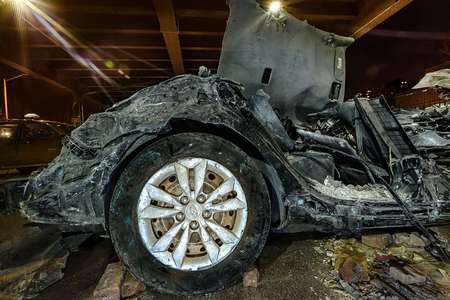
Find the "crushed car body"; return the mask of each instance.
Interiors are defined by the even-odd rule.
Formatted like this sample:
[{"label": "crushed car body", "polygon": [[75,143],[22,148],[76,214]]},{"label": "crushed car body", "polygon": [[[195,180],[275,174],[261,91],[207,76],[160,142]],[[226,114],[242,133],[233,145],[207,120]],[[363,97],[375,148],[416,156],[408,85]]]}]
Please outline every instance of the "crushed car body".
[{"label": "crushed car body", "polygon": [[[371,99],[357,97],[343,103],[343,90],[345,79],[345,49],[353,40],[319,30],[285,13],[273,19],[253,1],[229,0],[230,12],[218,74],[181,75],[142,90],[103,112],[93,115],[66,138],[60,155],[44,170],[29,180],[21,210],[33,222],[60,225],[64,230],[107,232],[119,223],[124,227],[132,226],[134,213],[120,221],[108,222],[120,215],[121,206],[112,203],[127,193],[124,184],[119,190],[115,185],[140,172],[135,165],[133,174],[128,168],[138,160],[158,165],[164,155],[159,145],[168,143],[170,156],[179,157],[181,149],[189,149],[190,143],[179,144],[166,142],[182,134],[184,140],[194,133],[217,137],[242,150],[249,159],[241,161],[238,176],[246,178],[262,174],[266,188],[252,188],[251,192],[266,193],[270,202],[270,228],[278,232],[322,231],[327,232],[356,232],[369,229],[412,226],[419,222],[427,225],[448,223],[450,219],[450,184],[434,161],[419,152],[382,97]],[[162,227],[162,232],[155,231],[153,239],[158,242],[168,235],[178,241],[162,250],[149,238],[148,252],[162,264],[173,269],[203,270],[204,262],[180,263],[177,255],[187,230],[195,230],[208,223],[219,238],[214,246],[208,239],[203,239],[207,232],[200,231],[199,235],[205,246],[199,255],[206,251],[214,268],[218,255],[210,255],[216,248],[228,244],[229,235],[198,216],[204,201],[197,197],[198,204],[188,204],[188,198],[180,198],[181,203],[187,206],[185,215],[166,213],[177,225]],[[128,248],[120,255],[139,279],[164,291],[193,293],[220,289],[212,283],[199,282],[188,286],[183,283],[153,283],[153,273],[160,270],[142,271],[133,268],[143,261],[133,261],[133,255],[144,255]],[[193,220],[178,238],[173,231],[185,218]],[[173,204],[157,206],[159,210],[177,208],[180,203],[168,201],[165,193],[165,201]],[[222,165],[231,164],[232,156],[221,160]],[[168,181],[182,184],[182,180],[169,177]],[[113,234],[113,241],[121,246],[120,238]],[[203,211],[205,220],[211,216]]]},{"label": "crushed car body", "polygon": [[[313,127],[320,120],[339,119],[344,108],[351,117],[350,135],[343,139],[308,131],[305,113],[292,117],[294,132],[288,135],[288,129],[280,120],[289,119],[289,114],[278,116],[269,103],[272,97],[256,87],[256,82],[247,84],[252,88],[216,75],[205,77],[182,75],[142,90],[104,112],[93,115],[66,139],[61,153],[47,168],[30,180],[26,193],[27,199],[22,205],[23,211],[32,221],[78,227],[99,225],[105,229],[105,214],[115,177],[129,157],[141,147],[163,136],[190,130],[208,132],[229,138],[246,149],[260,164],[274,191],[273,202],[278,216],[275,220],[279,229],[294,227],[293,231],[307,229],[332,231],[337,230],[355,230],[379,227],[410,225],[388,191],[376,179],[380,177],[387,179],[425,222],[434,223],[447,218],[449,211],[449,185],[429,159],[421,157],[387,106],[383,99],[356,99],[351,103],[345,103],[326,97],[312,99],[303,90],[299,92],[305,98],[290,98],[285,100],[298,106],[293,111],[299,111],[312,102],[325,102],[308,123]],[[318,89],[330,92],[336,80],[343,80],[342,74],[337,73],[334,57],[341,54],[342,42],[336,44],[329,41],[341,39],[288,16],[281,21],[284,25],[262,21],[261,28],[276,31],[278,39],[292,39],[291,22],[300,27],[295,29],[315,38],[316,43],[329,48],[320,63],[320,68],[339,75],[328,80]],[[235,65],[252,70],[257,62],[243,67],[248,56],[233,58],[236,53],[243,53],[235,44],[235,28],[228,26],[224,43],[224,51],[219,72],[247,81],[258,76],[242,78],[244,71],[233,73]],[[241,20],[252,21],[239,16],[248,10],[259,15],[266,13],[252,1],[230,1],[231,11],[230,23],[241,29],[242,24],[234,24]],[[276,72],[293,73],[283,64],[281,70],[274,69],[273,82],[277,83]],[[293,66],[299,77],[307,73],[298,66]],[[266,51],[263,45],[256,45],[257,51]],[[227,52],[227,47],[233,48],[232,53]],[[284,73],[279,80],[286,81]],[[306,171],[321,170],[314,174]],[[227,43],[227,39],[233,39],[233,43]],[[329,57],[329,64],[323,63]],[[266,37],[264,43],[270,44]],[[264,88],[264,82],[258,88]]]}]

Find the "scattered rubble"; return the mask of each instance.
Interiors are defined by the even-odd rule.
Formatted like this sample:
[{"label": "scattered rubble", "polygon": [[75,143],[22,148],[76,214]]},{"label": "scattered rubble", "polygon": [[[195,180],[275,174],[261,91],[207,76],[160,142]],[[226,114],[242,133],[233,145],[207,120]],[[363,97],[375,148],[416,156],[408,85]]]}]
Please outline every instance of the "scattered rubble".
[{"label": "scattered rubble", "polygon": [[[325,282],[323,283],[334,289],[338,288],[350,294],[353,298],[362,299],[450,299],[450,265],[440,262],[430,255],[425,249],[428,244],[427,239],[414,232],[411,233],[377,234],[363,235],[360,240],[354,238],[329,240],[325,242],[323,248],[314,250],[322,253],[326,253],[329,260],[325,261],[332,265],[336,273],[329,274],[329,278],[335,276],[335,282]],[[443,234],[439,232],[441,236],[448,237],[448,232],[444,230]]]},{"label": "scattered rubble", "polygon": [[127,272],[126,273],[123,282],[121,286],[121,299],[125,299],[138,296],[139,295],[145,291],[145,285],[134,277],[131,273]]},{"label": "scattered rubble", "polygon": [[39,227],[28,224],[26,220],[17,215],[3,215],[0,219],[0,259],[0,299],[29,299],[37,296],[48,287],[63,279],[68,257],[70,253],[77,250],[80,244],[84,242],[91,234],[75,234],[68,236],[62,236],[61,232],[54,226]]},{"label": "scattered rubble", "polygon": [[0,299],[29,299],[34,297],[46,288],[63,278],[63,273],[69,252],[60,235],[56,232],[42,230],[37,227],[28,227],[18,236],[15,235],[15,229],[11,227],[11,234],[16,237],[7,239],[2,233],[0,248]]},{"label": "scattered rubble", "polygon": [[418,273],[415,269],[408,266],[402,267],[404,268],[395,267],[391,266],[390,268],[389,266],[389,275],[394,279],[401,282],[401,283],[406,285],[424,283],[426,282],[426,277]]},{"label": "scattered rubble", "polygon": [[134,298],[142,294],[145,290],[145,285],[134,277],[131,273],[127,272],[123,264],[120,262],[111,263],[107,266],[104,272],[93,293],[93,300],[116,300]]},{"label": "scattered rubble", "polygon": [[22,197],[24,190],[26,184],[28,180],[28,176],[24,177],[23,176],[19,177],[0,177],[0,215],[12,215],[17,213],[19,209],[19,201]]},{"label": "scattered rubble", "polygon": [[384,249],[388,246],[392,244],[393,240],[391,235],[389,234],[374,234],[370,235],[363,235],[361,239],[362,243],[367,246],[380,249]]},{"label": "scattered rubble", "polygon": [[397,245],[403,245],[408,247],[417,248],[421,248],[425,247],[428,243],[427,239],[422,237],[415,233],[398,233],[393,235],[394,240]]},{"label": "scattered rubble", "polygon": [[369,279],[367,264],[367,261],[363,260],[357,261],[353,258],[349,256],[345,260],[339,269],[339,274],[342,279],[349,283],[356,283],[370,280]]},{"label": "scattered rubble", "polygon": [[255,288],[258,287],[259,277],[259,272],[257,268],[256,267],[252,267],[251,269],[243,274],[243,283],[244,287],[251,287]]},{"label": "scattered rubble", "polygon": [[95,290],[93,294],[95,300],[121,300],[121,286],[123,282],[124,278],[125,270],[121,262],[116,262],[108,265]]}]

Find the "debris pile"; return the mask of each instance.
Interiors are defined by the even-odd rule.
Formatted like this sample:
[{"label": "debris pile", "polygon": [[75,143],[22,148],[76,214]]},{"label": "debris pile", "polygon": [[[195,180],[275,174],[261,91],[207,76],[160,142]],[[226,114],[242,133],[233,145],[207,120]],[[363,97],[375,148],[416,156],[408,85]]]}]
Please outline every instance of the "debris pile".
[{"label": "debris pile", "polygon": [[145,286],[141,282],[134,278],[134,276],[127,272],[121,262],[114,262],[116,263],[111,263],[107,266],[105,271],[97,285],[93,293],[93,300],[101,300],[105,299],[112,300],[116,300],[132,298],[137,296],[145,291]]},{"label": "debris pile", "polygon": [[437,89],[435,90],[439,93],[439,97],[444,100],[449,101],[450,99],[450,69],[442,69],[437,71],[428,73],[419,81],[419,83],[414,86],[413,89],[430,88]]},{"label": "debris pile", "polygon": [[[338,285],[343,290],[358,299],[450,299],[450,265],[438,261],[425,250],[429,243],[427,239],[414,232],[412,233],[378,234],[364,235],[359,239],[342,239],[330,240],[325,243],[323,249],[319,250],[327,253],[327,262],[333,266]],[[329,284],[333,288],[337,287]]]},{"label": "debris pile", "polygon": [[27,227],[21,234],[11,239],[3,239],[0,243],[0,299],[28,299],[36,296],[47,287],[62,279],[64,275],[62,270],[65,268],[69,251],[60,235],[56,232],[44,231],[37,227]]},{"label": "debris pile", "polygon": [[0,215],[11,215],[17,213],[19,209],[19,202],[22,198],[24,188],[28,180],[28,177],[0,177]]},{"label": "debris pile", "polygon": [[80,245],[92,235],[91,233],[71,234],[67,234],[63,236],[59,229],[53,226],[40,227],[29,223],[24,219],[17,215],[4,215],[0,219],[0,299],[28,299],[33,298],[39,295],[50,286],[61,280],[65,276],[67,260],[70,254],[74,252],[78,252]]},{"label": "debris pile", "polygon": [[440,104],[429,107],[423,110],[417,109],[401,109],[395,112],[396,116],[400,123],[407,133],[418,150],[432,158],[440,165],[444,168],[444,172],[450,177],[450,103],[448,102],[445,104]]}]

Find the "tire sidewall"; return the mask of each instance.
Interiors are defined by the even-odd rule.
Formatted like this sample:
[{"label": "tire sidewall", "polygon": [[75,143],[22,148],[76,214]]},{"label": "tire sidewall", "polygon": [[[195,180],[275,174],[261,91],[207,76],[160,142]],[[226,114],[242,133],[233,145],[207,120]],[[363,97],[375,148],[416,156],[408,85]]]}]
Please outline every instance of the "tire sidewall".
[{"label": "tire sidewall", "polygon": [[[145,283],[161,291],[179,294],[196,294],[220,290],[234,283],[248,268],[259,255],[265,243],[270,226],[270,202],[263,176],[259,172],[253,159],[239,148],[227,140],[212,135],[196,133],[186,133],[166,137],[142,149],[130,162],[125,168],[116,184],[110,205],[109,214],[109,225],[110,235],[117,253],[129,270],[139,279]],[[196,157],[209,159],[218,162],[230,170],[240,183],[246,196],[248,212],[246,226],[240,241],[234,250],[222,261],[208,269],[197,271],[187,271],[177,270],[164,265],[151,255],[143,243],[139,231],[137,219],[137,206],[140,194],[144,186],[150,177],[163,166],[187,157]]]}]

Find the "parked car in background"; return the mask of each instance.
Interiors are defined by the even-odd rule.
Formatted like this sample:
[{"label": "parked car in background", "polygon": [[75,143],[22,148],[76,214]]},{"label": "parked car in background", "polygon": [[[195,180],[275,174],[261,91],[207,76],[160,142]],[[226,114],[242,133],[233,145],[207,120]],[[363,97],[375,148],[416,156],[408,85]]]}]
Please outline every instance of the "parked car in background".
[{"label": "parked car in background", "polygon": [[74,128],[72,125],[58,122],[42,120],[33,118],[26,118],[24,119],[13,119],[0,121],[0,172],[3,173],[11,169],[26,170],[31,170],[38,167],[45,166],[55,157],[59,154],[62,144],[62,138]]}]

